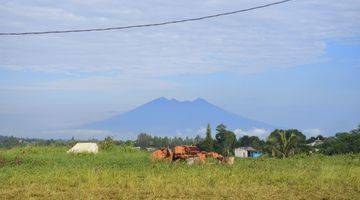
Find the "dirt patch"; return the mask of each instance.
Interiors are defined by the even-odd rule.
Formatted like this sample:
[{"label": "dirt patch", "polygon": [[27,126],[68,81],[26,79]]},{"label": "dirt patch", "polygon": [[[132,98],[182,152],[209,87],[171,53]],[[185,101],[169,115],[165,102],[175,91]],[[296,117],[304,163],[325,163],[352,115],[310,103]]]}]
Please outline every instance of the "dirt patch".
[{"label": "dirt patch", "polygon": [[22,165],[22,159],[20,157],[16,156],[16,157],[10,160],[10,164],[16,166],[20,165],[21,163]]},{"label": "dirt patch", "polygon": [[0,155],[0,167],[4,166],[6,163],[6,162],[5,158]]},{"label": "dirt patch", "polygon": [[17,166],[22,164],[22,160],[19,156],[15,156],[15,157],[10,159],[6,159],[2,156],[0,154],[0,167],[4,167],[6,165]]}]

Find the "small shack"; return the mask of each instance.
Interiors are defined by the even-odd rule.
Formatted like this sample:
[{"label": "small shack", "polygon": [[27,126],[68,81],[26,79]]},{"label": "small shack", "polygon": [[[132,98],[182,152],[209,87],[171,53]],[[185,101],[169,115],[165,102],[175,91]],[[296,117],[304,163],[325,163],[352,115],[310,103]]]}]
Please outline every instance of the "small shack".
[{"label": "small shack", "polygon": [[262,152],[261,151],[256,149],[252,147],[240,147],[235,149],[235,157],[246,158],[256,158],[262,156]]}]

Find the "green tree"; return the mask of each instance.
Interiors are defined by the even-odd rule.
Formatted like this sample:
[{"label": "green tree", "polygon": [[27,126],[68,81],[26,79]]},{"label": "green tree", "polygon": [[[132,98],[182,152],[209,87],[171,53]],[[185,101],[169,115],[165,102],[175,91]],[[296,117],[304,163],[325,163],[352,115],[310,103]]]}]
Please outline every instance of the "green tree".
[{"label": "green tree", "polygon": [[299,131],[295,129],[284,130],[276,129],[268,136],[268,142],[271,148],[271,152],[272,156],[276,157],[280,157],[284,158],[294,154],[301,151],[301,150],[305,148],[306,140],[306,136],[304,135]]},{"label": "green tree", "polygon": [[153,145],[152,136],[148,134],[144,133],[140,133],[137,137],[137,139],[135,143],[135,147],[136,146],[143,148],[151,147]]},{"label": "green tree", "polygon": [[329,155],[341,154],[352,153],[360,153],[360,125],[355,129],[349,132],[344,132],[338,133],[334,136],[336,137],[329,138],[321,145],[320,146],[320,152]]},{"label": "green tree", "polygon": [[251,136],[245,135],[241,137],[240,137],[237,142],[237,147],[245,147],[249,146],[253,147],[257,149],[262,149],[263,145],[264,147],[265,142],[258,137],[256,136]]},{"label": "green tree", "polygon": [[215,137],[216,139],[216,148],[218,152],[225,156],[229,156],[234,154],[234,150],[236,142],[236,135],[231,131],[227,130],[225,125],[223,124],[219,124],[216,129],[217,133]]},{"label": "green tree", "polygon": [[127,147],[134,147],[135,143],[135,141],[130,140],[126,140],[123,145],[125,145]]},{"label": "green tree", "polygon": [[207,127],[205,140],[202,142],[201,149],[205,151],[214,151],[214,141],[211,134],[211,128],[209,123],[207,126]]},{"label": "green tree", "polygon": [[102,141],[100,143],[100,148],[103,150],[109,150],[113,148],[114,148],[115,144],[115,142],[112,137],[109,136],[107,137]]},{"label": "green tree", "polygon": [[196,135],[196,136],[193,140],[193,145],[194,145],[198,146],[203,143],[204,139],[204,137],[203,139],[200,135]]},{"label": "green tree", "polygon": [[350,132],[350,133],[355,134],[360,134],[360,123],[357,128],[356,128],[351,131]]},{"label": "green tree", "polygon": [[250,146],[250,136],[246,135],[243,136],[239,138],[237,143],[237,147],[243,147]]}]

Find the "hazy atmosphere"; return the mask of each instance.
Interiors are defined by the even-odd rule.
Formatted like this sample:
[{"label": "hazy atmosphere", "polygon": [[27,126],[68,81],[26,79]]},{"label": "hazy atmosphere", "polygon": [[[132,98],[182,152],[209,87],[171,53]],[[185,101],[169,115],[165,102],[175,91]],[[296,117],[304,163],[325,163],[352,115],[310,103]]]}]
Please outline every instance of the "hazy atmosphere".
[{"label": "hazy atmosphere", "polygon": [[0,0],[0,199],[180,199],[323,200],[360,199],[360,0],[355,0],[203,0],[199,1],[139,0]]},{"label": "hazy atmosphere", "polygon": [[[241,14],[202,21],[147,28],[103,32],[44,35],[0,36],[0,135],[12,135],[24,137],[56,138],[73,136],[81,138],[112,136],[117,138],[134,137],[139,133],[102,131],[80,128],[84,125],[126,112],[160,97],[182,101],[192,101],[199,97],[229,112],[279,127],[300,129],[307,135],[333,135],[339,131],[347,131],[357,126],[360,120],[360,2],[356,0],[338,1],[302,0]],[[250,7],[271,2],[264,0],[231,1],[227,0],[179,1],[117,1],[113,0],[19,1],[1,1],[0,8],[0,32],[15,32],[94,28],[150,23],[201,16]],[[262,135],[264,130],[257,127],[246,129],[240,126],[231,128],[238,134]],[[206,127],[206,122],[202,127],[190,130],[193,136]]]}]

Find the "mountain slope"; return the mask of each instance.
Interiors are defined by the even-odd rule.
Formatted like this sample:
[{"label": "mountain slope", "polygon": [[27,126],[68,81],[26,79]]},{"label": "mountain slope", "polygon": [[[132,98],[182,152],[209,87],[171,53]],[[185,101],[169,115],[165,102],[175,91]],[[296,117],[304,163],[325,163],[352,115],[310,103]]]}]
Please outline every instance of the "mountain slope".
[{"label": "mountain slope", "polygon": [[223,122],[228,128],[233,129],[237,128],[248,129],[256,127],[259,128],[273,128],[273,126],[254,120],[248,119],[224,110],[210,103],[203,99],[199,98],[193,101],[180,101],[173,99],[170,100],[163,97],[161,97],[123,114],[117,115],[105,120],[92,123],[82,128],[106,130],[120,132],[124,131],[137,133],[144,132],[162,135],[174,135],[179,132],[182,133],[192,131],[193,134],[202,127],[205,127],[208,122],[214,127]]}]

